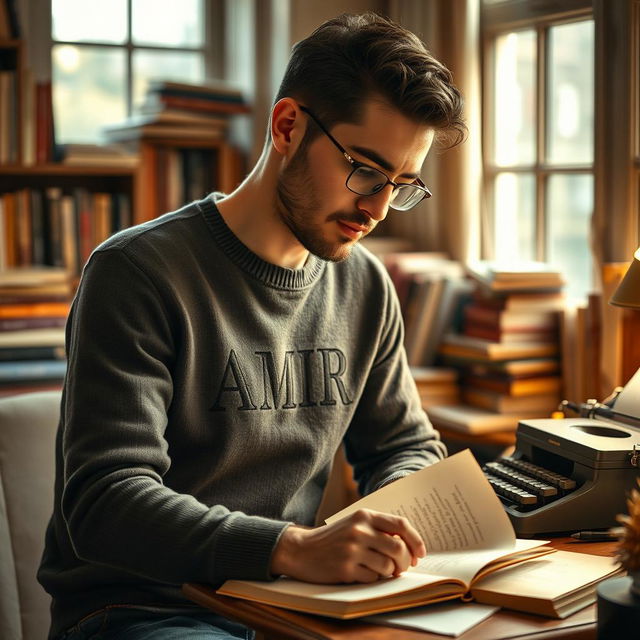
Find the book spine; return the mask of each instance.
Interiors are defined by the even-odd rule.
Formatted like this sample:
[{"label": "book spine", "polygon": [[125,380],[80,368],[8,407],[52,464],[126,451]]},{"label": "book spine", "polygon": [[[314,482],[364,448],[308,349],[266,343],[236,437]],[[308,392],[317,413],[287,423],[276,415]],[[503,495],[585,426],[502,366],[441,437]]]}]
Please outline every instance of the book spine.
[{"label": "book spine", "polygon": [[4,0],[0,0],[0,39],[8,39],[12,37],[12,30],[11,28],[8,7]]},{"label": "book spine", "polygon": [[69,303],[55,303],[20,304],[0,304],[0,318],[40,317],[52,317],[50,316],[66,317],[69,311],[70,307]]},{"label": "book spine", "polygon": [[58,346],[19,347],[0,347],[0,362],[31,360],[62,360],[66,357],[64,347]]},{"label": "book spine", "polygon": [[245,106],[244,100],[241,94],[226,92],[220,92],[205,90],[200,91],[196,89],[192,90],[170,87],[158,87],[152,89],[152,93],[154,93],[161,97],[174,97],[186,99],[196,99],[205,100],[209,102],[221,102],[225,104],[238,105]]},{"label": "book spine", "polygon": [[16,197],[17,209],[16,213],[17,217],[17,232],[18,256],[17,261],[20,266],[31,266],[33,263],[32,238],[33,233],[30,200],[30,194],[28,189],[24,189],[16,193]]},{"label": "book spine", "polygon": [[52,160],[52,115],[51,92],[51,85],[50,81],[36,83],[36,163],[43,164]]},{"label": "book spine", "polygon": [[18,14],[17,0],[4,0],[6,4],[6,8],[11,37],[18,40],[22,34],[22,30]]},{"label": "book spine", "polygon": [[35,265],[45,265],[46,257],[45,218],[45,213],[43,205],[43,195],[41,191],[33,188],[30,192],[31,208],[31,216],[32,238],[31,236],[33,263]]},{"label": "book spine", "polygon": [[557,341],[557,331],[552,329],[544,329],[527,331],[525,330],[505,330],[480,324],[473,323],[467,323],[463,333],[468,336],[498,342],[507,343],[511,342],[532,343],[545,343]]},{"label": "book spine", "polygon": [[235,114],[250,113],[249,107],[243,104],[223,102],[219,100],[210,100],[199,98],[184,97],[173,95],[159,95],[159,101],[166,106],[172,108],[207,112],[223,114]]},{"label": "book spine", "polygon": [[62,379],[66,371],[66,361],[62,360],[32,360],[34,361],[9,362],[11,361],[0,362],[0,382],[9,382],[14,381]]},{"label": "book spine", "polygon": [[14,193],[7,193],[3,195],[4,213],[4,227],[6,267],[14,267],[18,264],[17,234],[16,205]]},{"label": "book spine", "polygon": [[0,331],[12,331],[39,328],[64,327],[66,323],[66,317],[24,317],[22,318],[0,318]]}]

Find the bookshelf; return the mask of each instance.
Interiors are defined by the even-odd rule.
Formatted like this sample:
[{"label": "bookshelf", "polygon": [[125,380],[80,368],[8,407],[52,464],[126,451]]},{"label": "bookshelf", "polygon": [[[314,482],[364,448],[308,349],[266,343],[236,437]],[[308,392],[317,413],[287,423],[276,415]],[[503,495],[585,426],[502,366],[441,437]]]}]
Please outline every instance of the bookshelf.
[{"label": "bookshelf", "polygon": [[[90,193],[93,200],[108,198],[112,208],[118,208],[116,202],[126,200],[126,216],[113,212],[105,214],[113,220],[99,223],[108,236],[123,226],[144,222],[215,190],[230,191],[239,183],[244,168],[241,154],[224,138],[224,131],[203,137],[187,124],[172,135],[160,134],[147,135],[143,127],[133,128],[128,139],[118,139],[118,145],[129,152],[130,156],[101,158],[98,148],[94,157],[85,157],[75,164],[42,161],[52,157],[54,143],[50,83],[34,83],[25,63],[23,40],[0,38],[0,244],[18,243],[13,230],[20,228],[23,236],[32,227],[22,219],[38,215],[51,216],[49,210],[37,215],[31,209],[32,203],[40,199],[47,204],[48,194],[53,190],[66,199],[74,199],[75,217],[80,218],[77,201],[79,192]],[[191,165],[194,157],[207,158],[196,167],[197,181],[180,164],[180,158],[188,158]],[[0,263],[0,267],[29,266],[20,260]],[[93,246],[104,238],[104,233],[92,233]],[[76,276],[81,268],[81,263],[75,265]],[[82,238],[76,238],[73,242],[82,244]],[[56,222],[47,223],[50,231]],[[79,224],[75,224],[76,233],[80,234]],[[69,145],[75,148],[92,145]],[[9,250],[11,258],[17,252]]]},{"label": "bookshelf", "polygon": [[[135,189],[134,206],[137,221],[144,221],[152,219],[161,213],[171,210],[196,197],[203,197],[206,193],[217,190],[229,193],[240,183],[243,170],[243,160],[239,151],[223,139],[207,141],[187,139],[178,137],[154,137],[146,138],[143,134],[136,143],[140,159],[138,182],[141,187]],[[197,168],[187,176],[183,165],[179,166],[181,159],[184,164],[189,157],[199,157],[200,161]],[[176,181],[178,185],[178,192],[184,194],[176,196]]]},{"label": "bookshelf", "polygon": [[225,127],[197,129],[193,117],[186,123],[151,133],[143,127],[132,129],[129,138],[118,140],[116,145],[64,145],[65,155],[54,145],[51,82],[36,83],[26,61],[24,41],[14,35],[7,39],[0,20],[0,396],[60,387],[66,366],[64,327],[70,302],[79,281],[80,272],[94,247],[120,228],[145,222],[214,190],[230,191],[239,183],[244,168],[241,154],[225,140]]}]

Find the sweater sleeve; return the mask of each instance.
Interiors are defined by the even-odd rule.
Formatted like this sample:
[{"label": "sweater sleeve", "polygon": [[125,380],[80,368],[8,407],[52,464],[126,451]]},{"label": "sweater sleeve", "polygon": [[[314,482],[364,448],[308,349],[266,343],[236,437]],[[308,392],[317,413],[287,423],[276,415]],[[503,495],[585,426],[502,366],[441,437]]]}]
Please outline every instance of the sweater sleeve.
[{"label": "sweater sleeve", "polygon": [[64,463],[63,513],[75,554],[85,561],[171,584],[195,581],[218,583],[228,578],[269,579],[270,554],[288,523],[229,511],[224,505],[206,506],[192,496],[176,492],[162,483],[171,461],[165,434],[173,394],[172,371],[176,350],[176,331],[169,306],[154,282],[120,250],[100,250],[95,252],[84,272],[67,325],[68,370],[63,401],[63,421],[62,448]]},{"label": "sweater sleeve", "polygon": [[345,437],[346,455],[353,467],[360,492],[365,495],[388,483],[440,460],[446,455],[446,449],[422,408],[417,389],[409,368],[403,343],[404,329],[398,301],[393,285],[385,272],[383,280],[382,311],[376,355],[354,417]]}]

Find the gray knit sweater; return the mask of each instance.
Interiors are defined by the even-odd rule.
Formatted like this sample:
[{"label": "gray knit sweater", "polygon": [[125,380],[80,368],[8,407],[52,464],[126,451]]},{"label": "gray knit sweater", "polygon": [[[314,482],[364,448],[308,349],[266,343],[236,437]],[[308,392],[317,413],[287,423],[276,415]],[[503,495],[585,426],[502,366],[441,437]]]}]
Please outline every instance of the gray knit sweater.
[{"label": "gray knit sweater", "polygon": [[402,347],[403,331],[397,300],[385,269],[364,248],[356,247],[348,260],[333,265],[311,255],[303,269],[293,271],[264,262],[241,243],[224,223],[212,197],[115,235],[95,251],[84,271],[67,326],[68,367],[57,446],[55,504],[38,579],[53,597],[52,637],[89,613],[111,604],[184,606],[179,584],[189,581],[218,584],[228,578],[270,579],[270,556],[287,522],[312,525],[334,454],[343,439],[361,491],[367,493],[393,478],[418,469],[444,456],[444,448],[422,411]]}]

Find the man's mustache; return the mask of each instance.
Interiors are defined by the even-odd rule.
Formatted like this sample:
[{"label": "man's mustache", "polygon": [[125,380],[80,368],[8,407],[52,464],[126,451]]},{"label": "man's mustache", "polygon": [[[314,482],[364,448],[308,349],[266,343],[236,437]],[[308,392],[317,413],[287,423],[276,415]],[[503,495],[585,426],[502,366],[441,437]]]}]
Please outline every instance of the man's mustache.
[{"label": "man's mustache", "polygon": [[361,213],[347,213],[338,212],[331,214],[328,218],[329,221],[333,220],[353,223],[366,228],[365,233],[372,231],[375,225],[369,217]]}]

